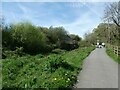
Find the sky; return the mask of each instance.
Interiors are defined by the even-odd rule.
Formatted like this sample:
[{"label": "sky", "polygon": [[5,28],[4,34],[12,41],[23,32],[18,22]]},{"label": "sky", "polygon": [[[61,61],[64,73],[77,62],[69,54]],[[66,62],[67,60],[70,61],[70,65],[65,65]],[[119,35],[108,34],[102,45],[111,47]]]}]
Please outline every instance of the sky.
[{"label": "sky", "polygon": [[92,32],[92,30],[98,26],[102,22],[102,18],[104,14],[105,4],[107,3],[101,2],[3,2],[2,5],[2,15],[5,19],[5,22],[8,23],[15,23],[25,21],[29,21],[35,25],[40,26],[50,27],[51,26],[55,27],[59,26],[63,26],[67,32],[68,31],[71,34],[76,34],[80,36],[81,37],[83,37],[86,32]]}]

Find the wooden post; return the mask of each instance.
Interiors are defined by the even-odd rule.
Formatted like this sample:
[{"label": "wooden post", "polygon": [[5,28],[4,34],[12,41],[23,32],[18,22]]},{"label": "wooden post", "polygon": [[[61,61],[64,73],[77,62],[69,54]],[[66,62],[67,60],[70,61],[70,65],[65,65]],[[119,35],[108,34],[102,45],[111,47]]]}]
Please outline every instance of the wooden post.
[{"label": "wooden post", "polygon": [[117,57],[120,56],[120,46],[116,46],[108,44],[107,43],[107,47],[111,49],[113,52],[113,53],[117,55]]},{"label": "wooden post", "polygon": [[118,55],[118,46],[116,46],[117,48],[116,47],[117,51],[117,57]]},{"label": "wooden post", "polygon": [[114,45],[113,48],[114,54],[116,54],[116,47]]},{"label": "wooden post", "polygon": [[120,46],[118,46],[118,56],[120,56]]}]

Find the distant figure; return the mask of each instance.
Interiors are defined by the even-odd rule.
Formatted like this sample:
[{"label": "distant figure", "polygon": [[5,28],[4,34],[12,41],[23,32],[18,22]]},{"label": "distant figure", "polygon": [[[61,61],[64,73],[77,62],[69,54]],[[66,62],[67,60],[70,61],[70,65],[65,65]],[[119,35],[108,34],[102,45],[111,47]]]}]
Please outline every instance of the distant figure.
[{"label": "distant figure", "polygon": [[97,41],[97,48],[99,48],[99,43]]},{"label": "distant figure", "polygon": [[99,45],[98,41],[97,44],[98,45]]},{"label": "distant figure", "polygon": [[105,47],[105,43],[102,43],[102,46]]},{"label": "distant figure", "polygon": [[100,42],[98,43],[97,41],[97,48],[102,48],[103,47],[102,42]]},{"label": "distant figure", "polygon": [[102,48],[102,43],[100,42],[97,43],[97,48]]}]

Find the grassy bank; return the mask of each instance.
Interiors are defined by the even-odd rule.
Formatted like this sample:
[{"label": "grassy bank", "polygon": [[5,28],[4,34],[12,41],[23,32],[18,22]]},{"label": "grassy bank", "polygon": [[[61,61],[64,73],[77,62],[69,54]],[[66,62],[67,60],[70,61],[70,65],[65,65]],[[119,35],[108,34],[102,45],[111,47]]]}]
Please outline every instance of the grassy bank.
[{"label": "grassy bank", "polygon": [[120,64],[120,57],[116,57],[118,56],[112,52],[114,51],[110,50],[112,49],[106,48],[106,51],[109,56],[116,62],[119,64]]},{"label": "grassy bank", "polygon": [[5,59],[3,61],[3,66],[2,70],[3,78],[2,76],[3,81],[2,83],[4,88],[10,88],[8,87],[16,88],[14,87],[21,88],[59,88],[72,87],[75,82],[76,82],[78,73],[82,69],[82,65],[83,61],[90,53],[94,48],[95,47],[90,47],[88,48],[77,49],[67,52],[69,51],[65,51],[60,54],[51,54],[46,56],[39,54],[35,56],[31,56],[29,55],[17,58],[14,57]]}]

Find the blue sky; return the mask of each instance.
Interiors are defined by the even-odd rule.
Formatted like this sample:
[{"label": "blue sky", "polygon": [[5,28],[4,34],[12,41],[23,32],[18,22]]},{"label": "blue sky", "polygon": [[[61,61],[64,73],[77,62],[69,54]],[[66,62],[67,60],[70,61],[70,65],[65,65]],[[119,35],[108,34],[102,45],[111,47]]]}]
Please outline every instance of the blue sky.
[{"label": "blue sky", "polygon": [[104,12],[105,4],[106,3],[100,2],[64,2],[3,2],[2,5],[2,13],[4,17],[6,22],[9,23],[14,23],[24,21],[29,21],[33,23],[35,25],[40,26],[44,26],[48,27],[52,26],[56,27],[57,26],[62,26],[71,34],[76,34],[82,37],[83,37],[86,32],[91,32],[98,24],[102,22],[101,18],[102,18]]}]

